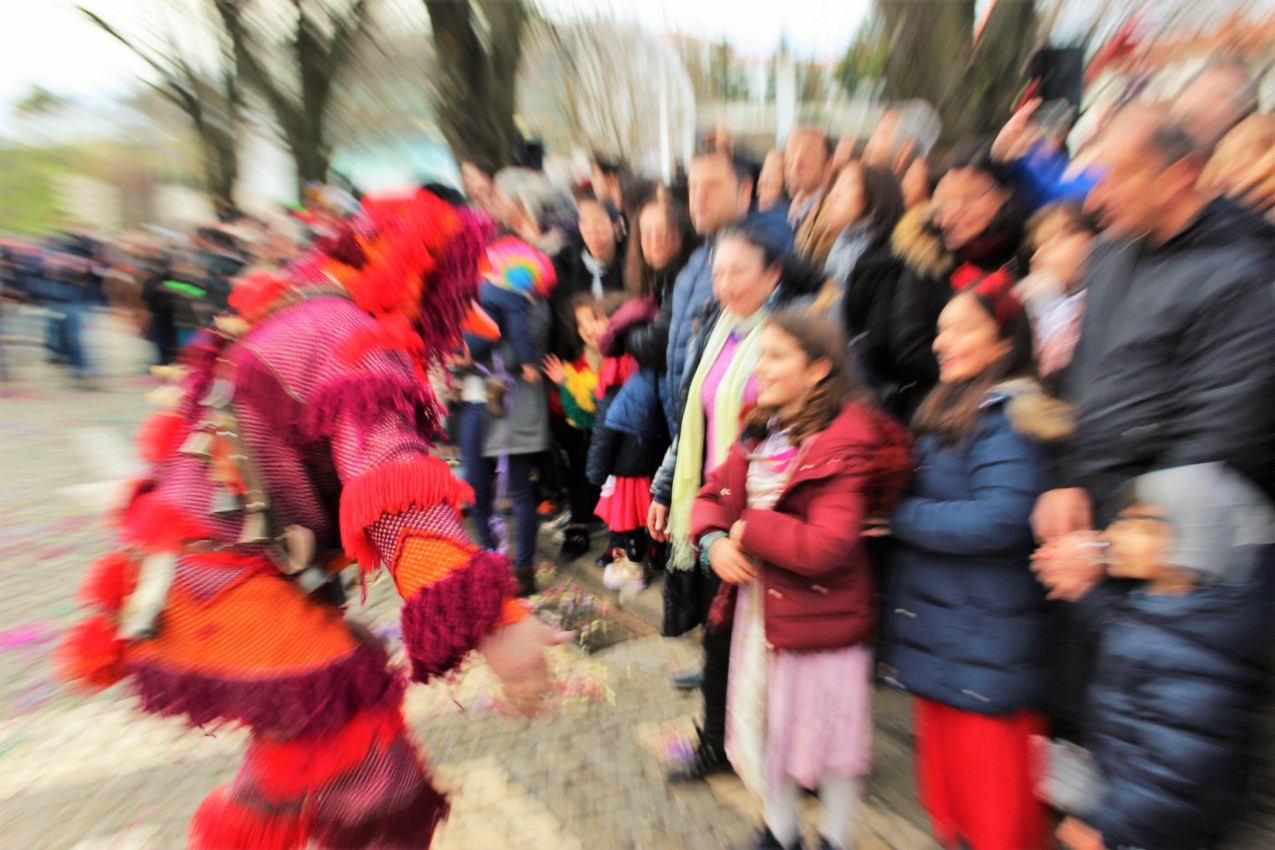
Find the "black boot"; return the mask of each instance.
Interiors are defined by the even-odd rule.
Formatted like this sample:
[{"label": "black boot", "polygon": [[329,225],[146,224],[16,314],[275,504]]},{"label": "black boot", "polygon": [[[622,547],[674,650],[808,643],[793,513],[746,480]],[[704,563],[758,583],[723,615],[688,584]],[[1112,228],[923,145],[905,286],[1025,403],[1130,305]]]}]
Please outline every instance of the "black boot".
[{"label": "black boot", "polygon": [[588,551],[590,547],[590,539],[587,527],[581,524],[570,524],[564,530],[563,542],[560,551],[560,560],[569,561],[577,559]]},{"label": "black boot", "polygon": [[525,598],[535,595],[537,590],[534,566],[516,567],[515,575],[519,588],[518,593],[519,597]]},{"label": "black boot", "polygon": [[666,781],[673,783],[702,781],[709,776],[727,772],[732,769],[721,745],[712,743],[705,740],[701,731],[697,729],[697,744],[690,761],[666,772]]},{"label": "black boot", "polygon": [[741,846],[740,850],[803,850],[804,846],[799,835],[792,847],[785,847],[773,834],[768,827],[762,829],[751,843]]}]

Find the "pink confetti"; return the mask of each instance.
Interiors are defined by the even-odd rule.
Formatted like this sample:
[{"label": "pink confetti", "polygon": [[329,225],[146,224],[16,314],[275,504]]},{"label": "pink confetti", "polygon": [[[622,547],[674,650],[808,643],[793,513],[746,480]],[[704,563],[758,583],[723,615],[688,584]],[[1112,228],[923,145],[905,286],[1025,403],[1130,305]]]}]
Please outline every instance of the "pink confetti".
[{"label": "pink confetti", "polygon": [[57,631],[50,624],[37,622],[23,625],[0,633],[0,650],[9,651],[29,645],[42,643],[52,640]]}]

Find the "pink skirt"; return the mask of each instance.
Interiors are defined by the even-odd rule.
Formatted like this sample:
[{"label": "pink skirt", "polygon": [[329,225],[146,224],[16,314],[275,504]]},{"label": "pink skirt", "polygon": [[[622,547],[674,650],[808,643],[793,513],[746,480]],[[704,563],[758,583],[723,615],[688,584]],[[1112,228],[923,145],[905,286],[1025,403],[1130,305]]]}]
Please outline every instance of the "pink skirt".
[{"label": "pink skirt", "polygon": [[[776,790],[784,776],[807,788],[815,788],[823,775],[862,777],[871,769],[873,731],[871,710],[873,653],[864,643],[836,650],[809,652],[768,651],[764,671],[764,718],[760,724],[741,723],[747,715],[748,685],[736,680],[736,672],[749,666],[736,654],[760,643],[746,639],[752,630],[764,630],[764,624],[747,601],[760,585],[741,587],[732,640],[731,677],[728,687],[727,753],[735,763],[732,751],[761,753],[765,786]],[[765,737],[764,742],[740,740],[760,733]]]},{"label": "pink skirt", "polygon": [[609,476],[603,487],[594,513],[604,521],[612,532],[628,532],[646,527],[651,501],[650,487],[652,479],[648,476],[636,477],[623,477]]}]

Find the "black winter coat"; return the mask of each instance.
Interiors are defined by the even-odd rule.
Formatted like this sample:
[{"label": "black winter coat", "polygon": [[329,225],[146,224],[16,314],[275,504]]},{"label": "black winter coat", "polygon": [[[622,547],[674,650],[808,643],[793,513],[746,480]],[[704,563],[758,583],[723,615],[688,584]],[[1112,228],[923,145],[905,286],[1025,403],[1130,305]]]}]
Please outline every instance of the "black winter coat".
[{"label": "black winter coat", "polygon": [[[593,276],[585,266],[582,258],[586,250],[578,239],[562,249],[553,259],[558,281],[550,297],[550,303],[554,310],[555,323],[554,340],[551,346],[552,351],[567,362],[574,362],[580,355],[583,347],[576,330],[571,303],[575,296],[592,291]],[[622,271],[623,257],[621,246],[617,246],[616,256],[602,277],[603,293],[620,292],[625,288]]]},{"label": "black winter coat", "polygon": [[1060,486],[1083,486],[1094,499],[1099,528],[1110,520],[1121,483],[1154,469],[1218,461],[1226,462],[1271,490],[1275,424],[1275,302],[1272,296],[1275,261],[1262,221],[1224,201],[1215,201],[1183,232],[1164,244],[1098,242],[1090,260],[1083,331],[1066,379],[1063,397],[1077,408],[1078,428],[1059,465]]},{"label": "black winter coat", "polygon": [[1106,847],[1154,850],[1210,850],[1242,813],[1269,652],[1272,566],[1271,547],[1249,551],[1259,567],[1247,581],[1199,588],[1184,596],[1149,595],[1137,590],[1126,595],[1108,586],[1093,592],[1080,603],[1088,625],[1100,634],[1098,656],[1089,692],[1090,712],[1085,738],[1102,774],[1101,791],[1083,819],[1102,833]]},{"label": "black winter coat", "polygon": [[939,367],[933,350],[939,316],[954,293],[951,281],[952,272],[963,264],[970,263],[990,273],[1004,267],[1014,270],[1021,241],[1020,223],[1012,220],[1012,207],[1007,206],[989,232],[956,253],[948,252],[932,222],[933,211],[928,204],[912,209],[901,220],[892,238],[892,249],[903,264],[886,324],[886,354],[879,378],[894,394],[883,401],[884,406],[903,421],[908,422],[930,390],[938,383]]},{"label": "black winter coat", "polygon": [[608,416],[613,414],[612,408],[621,392],[622,387],[611,387],[598,405],[595,428],[592,434],[586,469],[588,480],[597,487],[603,486],[610,475],[621,477],[651,477],[658,470],[669,444],[666,424],[663,419],[654,373],[648,372],[635,375],[628,381],[650,380],[650,385],[644,412],[634,409],[614,412],[628,414],[618,417],[629,422],[641,421],[646,427],[640,435],[631,430],[607,426]]},{"label": "black winter coat", "polygon": [[842,304],[844,327],[862,377],[876,392],[878,398],[884,402],[897,394],[897,386],[886,377],[890,373],[889,344],[889,330],[892,311],[904,265],[887,239],[870,246],[857,260],[846,282]]}]

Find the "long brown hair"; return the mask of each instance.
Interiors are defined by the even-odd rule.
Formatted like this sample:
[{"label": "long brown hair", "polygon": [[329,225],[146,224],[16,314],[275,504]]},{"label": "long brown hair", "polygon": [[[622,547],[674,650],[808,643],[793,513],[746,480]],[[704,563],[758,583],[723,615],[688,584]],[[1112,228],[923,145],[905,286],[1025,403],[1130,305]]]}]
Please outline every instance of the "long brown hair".
[{"label": "long brown hair", "polygon": [[930,434],[938,436],[943,445],[950,447],[959,445],[970,436],[981,417],[981,406],[986,396],[995,386],[1011,379],[1035,377],[1034,349],[1030,320],[1012,292],[976,284],[954,297],[971,296],[996,323],[998,330],[998,339],[1010,341],[1010,352],[995,362],[984,373],[964,382],[938,384],[925,399],[913,417],[913,430],[918,436]]},{"label": "long brown hair", "polygon": [[[813,388],[805,400],[799,413],[787,421],[779,421],[778,426],[788,430],[791,441],[796,444],[825,429],[850,401],[873,404],[870,392],[853,378],[841,333],[835,324],[798,307],[779,310],[767,320],[767,325],[781,330],[796,341],[810,364],[825,359],[830,365],[829,374]],[[778,414],[778,408],[757,405],[746,414],[742,435],[743,439],[762,439],[770,432],[770,423]]]},{"label": "long brown hair", "polygon": [[[661,298],[667,295],[665,289],[671,286],[678,273],[686,264],[697,245],[697,240],[686,208],[664,185],[656,185],[635,206],[628,225],[629,231],[625,269],[625,285],[633,296],[641,298],[651,296]],[[671,260],[668,269],[657,270],[649,265],[642,253],[640,217],[643,211],[651,205],[658,205],[664,213],[668,227],[680,240],[679,254]]]}]

